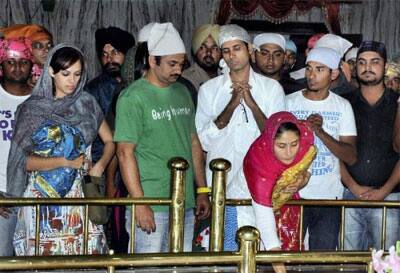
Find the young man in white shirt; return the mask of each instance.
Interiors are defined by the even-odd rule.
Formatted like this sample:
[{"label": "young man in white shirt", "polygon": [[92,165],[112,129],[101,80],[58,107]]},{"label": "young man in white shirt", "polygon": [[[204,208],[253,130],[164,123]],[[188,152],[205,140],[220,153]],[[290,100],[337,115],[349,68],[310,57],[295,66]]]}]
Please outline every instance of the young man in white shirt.
[{"label": "young man in white shirt", "polygon": [[[17,40],[0,39],[0,68],[2,72],[2,78],[0,88],[0,110],[1,124],[0,128],[1,132],[0,137],[0,148],[2,152],[0,159],[0,192],[6,193],[6,186],[8,154],[10,146],[14,125],[15,113],[17,106],[26,100],[30,96],[31,88],[28,83],[31,72],[33,56],[31,51],[30,46],[26,40],[21,38]],[[13,248],[12,243],[17,216],[15,208],[0,207],[0,256],[13,256]]]},{"label": "young man in white shirt", "polygon": [[[312,165],[310,182],[300,191],[300,196],[305,199],[341,199],[344,189],[340,179],[340,168],[339,159],[350,165],[355,163],[357,159],[355,144],[357,135],[353,111],[349,102],[330,91],[330,83],[337,78],[339,74],[338,68],[341,57],[333,50],[329,48],[314,48],[309,52],[306,62],[306,69],[307,89],[301,90],[286,97],[287,109],[294,114],[297,118],[307,120],[311,129],[315,135],[315,143],[318,149],[318,154]],[[338,236],[340,224],[340,210],[336,207],[305,207],[303,220],[304,230],[309,232],[309,250],[335,250],[338,244]]]},{"label": "young man in white shirt", "polygon": [[[230,161],[232,165],[231,169],[227,176],[227,198],[250,198],[242,168],[243,159],[253,141],[259,136],[264,127],[265,118],[276,112],[285,110],[285,99],[283,89],[277,81],[255,73],[250,66],[250,57],[252,50],[248,33],[242,28],[236,25],[225,25],[220,28],[219,43],[223,57],[230,71],[206,82],[199,88],[198,103],[196,115],[196,127],[203,150],[207,152],[207,167],[212,159],[224,158]],[[233,250],[237,248],[235,240],[236,228],[245,225],[251,224],[255,221],[251,207],[227,207],[226,222],[232,221],[238,223],[235,228],[225,229],[225,241],[224,246],[225,250]],[[211,171],[207,168],[206,172],[208,185],[211,185]]]}]

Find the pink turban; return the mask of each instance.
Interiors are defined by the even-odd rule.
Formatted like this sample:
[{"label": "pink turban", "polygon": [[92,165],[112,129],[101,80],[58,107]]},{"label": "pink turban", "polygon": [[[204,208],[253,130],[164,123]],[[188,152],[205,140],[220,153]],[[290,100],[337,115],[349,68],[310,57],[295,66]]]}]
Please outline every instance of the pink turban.
[{"label": "pink turban", "polygon": [[25,38],[21,37],[20,38],[12,39],[0,39],[0,63],[1,63],[6,60],[13,58],[22,58],[27,59],[33,62],[33,58],[31,45],[31,41]]}]

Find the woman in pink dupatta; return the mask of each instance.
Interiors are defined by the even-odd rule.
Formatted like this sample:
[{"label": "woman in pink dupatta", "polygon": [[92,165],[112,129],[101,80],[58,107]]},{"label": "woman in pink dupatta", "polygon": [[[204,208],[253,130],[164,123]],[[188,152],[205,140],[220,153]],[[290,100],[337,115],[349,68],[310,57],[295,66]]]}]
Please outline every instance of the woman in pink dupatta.
[{"label": "woman in pink dupatta", "polygon": [[[255,208],[256,219],[263,219],[259,221],[267,221],[274,222],[274,217],[270,216],[274,211],[278,237],[280,241],[282,250],[300,250],[302,245],[299,241],[300,235],[300,207],[294,206],[280,205],[289,198],[299,199],[300,197],[297,191],[307,183],[310,175],[307,171],[315,156],[316,152],[313,133],[308,129],[303,121],[299,121],[294,115],[288,112],[279,112],[272,115],[266,122],[264,130],[251,146],[245,158],[243,167],[249,190],[253,200],[253,208]],[[271,228],[268,229],[269,234],[260,230],[261,234],[261,239],[268,240],[276,234],[271,234]],[[261,223],[259,229],[264,228]],[[276,200],[284,198],[286,200]],[[264,245],[269,245],[265,241]],[[267,211],[266,215],[263,213]]]}]

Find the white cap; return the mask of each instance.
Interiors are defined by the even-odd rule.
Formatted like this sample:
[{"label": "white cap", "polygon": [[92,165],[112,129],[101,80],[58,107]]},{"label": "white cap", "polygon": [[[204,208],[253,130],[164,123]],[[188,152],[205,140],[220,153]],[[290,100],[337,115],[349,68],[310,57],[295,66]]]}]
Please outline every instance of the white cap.
[{"label": "white cap", "polygon": [[336,51],[330,48],[318,47],[319,48],[314,47],[308,54],[307,56],[306,63],[312,61],[316,62],[321,63],[332,69],[338,69],[339,64],[341,58]]},{"label": "white cap", "polygon": [[148,40],[152,29],[155,24],[155,22],[151,22],[140,29],[138,35],[138,42],[147,42]]},{"label": "white cap", "polygon": [[331,34],[325,34],[317,41],[314,47],[314,48],[321,47],[330,48],[334,50],[339,54],[341,58],[345,55],[344,54],[353,44],[347,40],[337,35]]},{"label": "white cap", "polygon": [[173,23],[167,22],[169,23],[155,23],[151,30],[150,35],[148,39],[148,47],[149,55],[156,56],[161,56],[177,54],[186,53],[186,50],[182,39],[177,31],[172,24]]},{"label": "white cap", "polygon": [[346,63],[347,61],[352,59],[356,59],[357,55],[358,48],[356,47],[355,47],[351,49],[345,54],[345,59]]},{"label": "white cap", "polygon": [[253,43],[254,45],[256,50],[260,50],[260,46],[266,44],[274,44],[279,46],[285,52],[286,42],[285,38],[282,35],[275,33],[263,33],[258,35],[254,38]]},{"label": "white cap", "polygon": [[247,31],[243,28],[235,24],[227,24],[229,25],[225,25],[221,26],[220,30],[219,39],[218,43],[220,48],[226,42],[236,40],[240,40],[250,44],[250,37]]}]

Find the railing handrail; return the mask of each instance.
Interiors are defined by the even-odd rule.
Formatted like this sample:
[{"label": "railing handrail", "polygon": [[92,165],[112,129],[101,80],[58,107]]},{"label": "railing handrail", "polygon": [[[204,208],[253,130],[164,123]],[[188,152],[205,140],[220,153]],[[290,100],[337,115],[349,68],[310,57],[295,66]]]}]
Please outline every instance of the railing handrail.
[{"label": "railing handrail", "polygon": [[[10,198],[0,199],[0,206],[14,206],[18,205],[25,206],[30,206],[38,204],[41,205],[87,205],[133,205],[131,204],[139,205],[143,204],[150,205],[171,205],[171,198],[148,198],[150,197],[132,198],[128,197],[126,198],[40,198],[42,199],[34,198]],[[313,199],[302,199],[300,200],[291,200],[284,204],[289,205],[323,206],[372,207],[400,207],[400,203],[397,201],[379,201],[357,200],[347,200],[343,199],[339,200]],[[246,206],[251,205],[251,199],[226,199],[226,205],[233,205]]]},{"label": "railing handrail", "polygon": [[[132,254],[98,255],[52,256],[47,256],[41,257],[37,256],[27,257],[0,257],[0,270],[26,270],[55,269],[100,268],[105,268],[109,266],[120,267],[126,267],[131,266],[136,267],[159,266],[187,266],[188,264],[197,266],[204,265],[229,265],[241,263],[242,257],[239,252],[182,252],[180,253],[156,253],[142,254],[138,253]],[[281,262],[289,264],[367,264],[371,262],[371,252],[356,252],[352,251],[336,252],[282,252],[278,251],[274,252],[259,251],[256,255],[256,260],[257,264]],[[325,258],[320,258],[322,253]]]},{"label": "railing handrail", "polygon": [[0,206],[30,206],[39,204],[40,205],[111,205],[140,205],[144,204],[149,205],[171,205],[171,198],[148,198],[150,197],[132,198],[128,197],[124,198],[88,198],[83,198],[10,198],[0,199]]},{"label": "railing handrail", "polygon": [[[389,207],[400,207],[400,201],[382,201],[360,200],[353,200],[339,199],[335,200],[321,199],[300,199],[298,200],[291,200],[286,202],[285,205],[294,205],[317,206],[330,206],[363,207],[380,207],[380,208],[384,206]],[[248,206],[251,205],[251,199],[226,199],[226,205]]]}]

